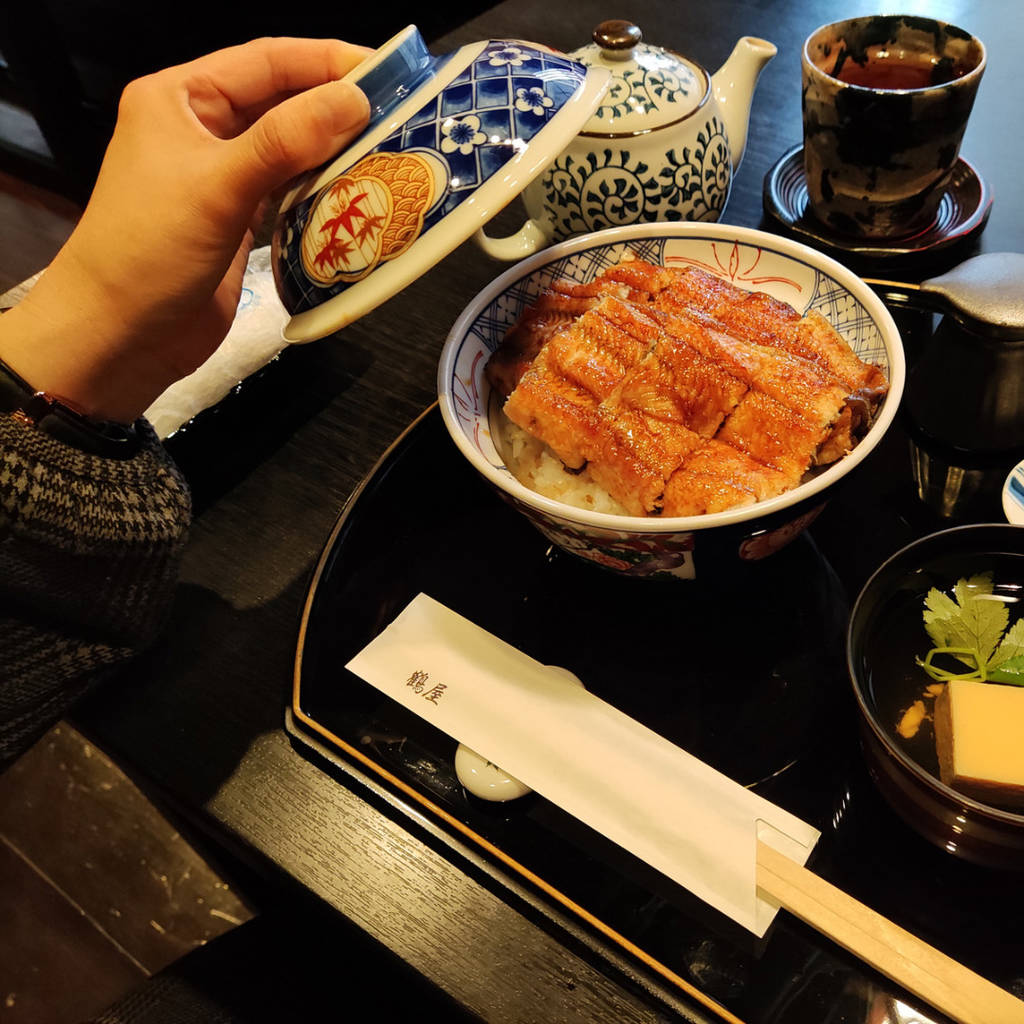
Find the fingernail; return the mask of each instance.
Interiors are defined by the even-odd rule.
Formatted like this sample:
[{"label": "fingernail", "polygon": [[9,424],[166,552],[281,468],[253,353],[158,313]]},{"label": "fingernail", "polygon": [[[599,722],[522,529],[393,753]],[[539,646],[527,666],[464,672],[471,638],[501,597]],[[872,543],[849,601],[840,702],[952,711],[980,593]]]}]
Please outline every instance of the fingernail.
[{"label": "fingernail", "polygon": [[333,84],[335,94],[332,98],[337,104],[337,111],[339,116],[338,129],[343,130],[368,120],[370,113],[370,104],[364,92],[353,83],[339,80]]}]

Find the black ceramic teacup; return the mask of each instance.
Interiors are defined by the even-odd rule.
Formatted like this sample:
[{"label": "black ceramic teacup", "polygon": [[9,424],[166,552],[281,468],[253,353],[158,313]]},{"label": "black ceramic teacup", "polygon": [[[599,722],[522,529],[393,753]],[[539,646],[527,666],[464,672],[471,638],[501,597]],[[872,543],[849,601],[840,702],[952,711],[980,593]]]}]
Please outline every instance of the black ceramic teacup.
[{"label": "black ceramic teacup", "polygon": [[870,238],[903,237],[927,228],[934,219],[945,185],[954,166],[987,59],[982,41],[962,29],[933,19],[904,15],[875,15],[846,20],[821,27],[808,37],[802,53],[803,85],[804,162],[811,211],[823,225],[840,235]]}]

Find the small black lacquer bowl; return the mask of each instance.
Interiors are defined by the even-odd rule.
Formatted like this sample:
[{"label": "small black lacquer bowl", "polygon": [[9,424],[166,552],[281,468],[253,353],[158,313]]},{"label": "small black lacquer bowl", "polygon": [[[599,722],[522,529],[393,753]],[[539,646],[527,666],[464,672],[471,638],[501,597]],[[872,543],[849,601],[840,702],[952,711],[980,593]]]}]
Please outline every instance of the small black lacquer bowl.
[{"label": "small black lacquer bowl", "polygon": [[[984,804],[945,785],[940,781],[932,720],[935,697],[927,692],[934,682],[914,660],[925,656],[932,645],[923,625],[924,599],[931,587],[948,593],[958,580],[991,571],[997,592],[1008,604],[1011,624],[1024,614],[1024,527],[1002,524],[962,526],[929,535],[905,547],[883,564],[865,585],[853,607],[847,638],[848,668],[861,715],[861,741],[869,772],[885,800],[907,824],[933,843],[958,857],[991,867],[1024,869],[1024,813]],[[900,723],[910,732],[903,712],[919,699],[925,715],[914,736],[900,735]]]}]

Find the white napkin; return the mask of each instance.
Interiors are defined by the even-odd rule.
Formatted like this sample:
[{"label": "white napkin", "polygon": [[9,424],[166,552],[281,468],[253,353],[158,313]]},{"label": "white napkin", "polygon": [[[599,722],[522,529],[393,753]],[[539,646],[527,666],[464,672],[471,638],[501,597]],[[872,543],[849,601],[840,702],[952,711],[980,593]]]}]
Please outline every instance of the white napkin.
[{"label": "white napkin", "polygon": [[228,334],[214,353],[190,375],[174,383],[144,413],[162,440],[202,411],[216,404],[250,375],[277,357],[287,344],[281,332],[289,317],[276,292],[270,260],[270,246],[265,246],[251,251],[235,317]]},{"label": "white napkin", "polygon": [[820,835],[816,829],[736,783],[567,679],[560,671],[546,667],[421,593],[382,633],[347,664],[351,671],[452,737],[475,750],[542,795],[660,871],[758,936],[764,934],[779,908],[757,896],[756,843],[759,838],[803,865]]},{"label": "white napkin", "polygon": [[[166,438],[200,412],[216,404],[250,375],[278,356],[288,343],[283,336],[283,328],[289,317],[276,292],[270,260],[270,246],[265,246],[251,251],[235,317],[228,334],[213,355],[190,375],[176,382],[154,401],[145,414],[161,439]],[[24,298],[42,275],[41,271],[0,296],[0,308],[16,304]]]}]

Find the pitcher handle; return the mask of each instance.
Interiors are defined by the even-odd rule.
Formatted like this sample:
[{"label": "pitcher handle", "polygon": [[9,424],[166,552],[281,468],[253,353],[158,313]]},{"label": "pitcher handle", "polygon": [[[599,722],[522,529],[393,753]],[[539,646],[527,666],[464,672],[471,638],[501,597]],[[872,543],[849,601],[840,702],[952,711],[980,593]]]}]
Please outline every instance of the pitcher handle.
[{"label": "pitcher handle", "polygon": [[487,235],[483,228],[478,229],[474,237],[477,244],[491,259],[512,262],[533,254],[549,244],[550,238],[542,225],[534,219],[528,219],[517,233],[501,238],[493,238]]}]

